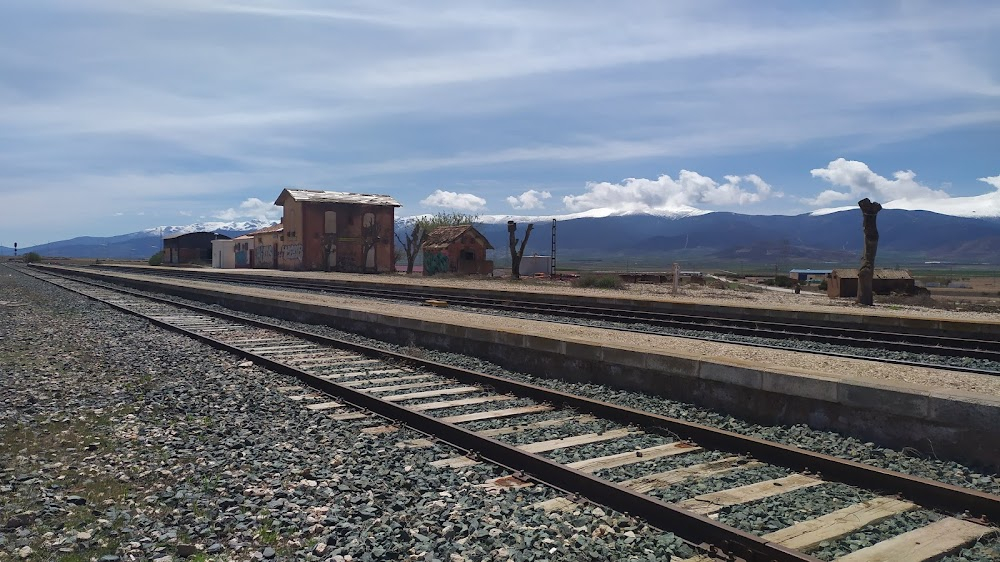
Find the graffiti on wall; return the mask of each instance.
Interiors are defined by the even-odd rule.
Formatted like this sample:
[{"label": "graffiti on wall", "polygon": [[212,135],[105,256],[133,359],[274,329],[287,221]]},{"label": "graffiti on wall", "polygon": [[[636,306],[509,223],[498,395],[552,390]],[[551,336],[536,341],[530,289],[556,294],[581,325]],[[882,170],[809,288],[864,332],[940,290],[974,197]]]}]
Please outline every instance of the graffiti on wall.
[{"label": "graffiti on wall", "polygon": [[294,262],[301,261],[303,257],[303,248],[301,244],[296,244],[292,245],[286,245],[282,246],[282,253],[281,257],[283,261],[290,262]]},{"label": "graffiti on wall", "polygon": [[255,247],[256,259],[255,267],[260,268],[274,267],[275,263],[275,254],[273,245],[268,244]]},{"label": "graffiti on wall", "polygon": [[235,253],[235,263],[237,267],[248,267],[250,264],[250,254],[249,250],[245,249],[245,246],[239,247],[238,245],[238,249]]},{"label": "graffiti on wall", "polygon": [[424,273],[427,275],[433,275],[439,273],[445,273],[449,272],[449,260],[447,254],[443,253],[429,253],[425,252],[423,263]]}]

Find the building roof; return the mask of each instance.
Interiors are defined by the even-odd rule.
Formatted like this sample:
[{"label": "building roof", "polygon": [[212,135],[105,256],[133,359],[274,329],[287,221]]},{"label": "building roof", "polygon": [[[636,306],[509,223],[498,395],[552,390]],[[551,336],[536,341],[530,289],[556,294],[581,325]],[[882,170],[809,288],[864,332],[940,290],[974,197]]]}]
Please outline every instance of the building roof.
[{"label": "building roof", "polygon": [[[893,279],[913,279],[909,272],[905,270],[883,269],[875,268],[873,279],[882,279],[886,280]],[[858,269],[837,269],[832,272],[835,276],[843,279],[858,278]]]},{"label": "building roof", "polygon": [[247,234],[247,236],[254,236],[260,234],[275,233],[283,231],[283,223],[277,223],[277,224],[254,231]]},{"label": "building roof", "polygon": [[832,273],[833,270],[827,269],[824,270],[820,269],[792,269],[789,273],[810,274],[827,274]]},{"label": "building roof", "polygon": [[353,193],[332,191],[291,189],[285,188],[275,201],[275,205],[283,206],[288,197],[297,202],[312,202],[358,204],[368,205],[400,207],[400,203],[390,196],[386,195]]},{"label": "building roof", "polygon": [[471,225],[459,225],[457,226],[442,226],[434,228],[427,236],[422,246],[425,249],[442,249],[446,248],[457,240],[463,235],[471,230],[474,235],[483,241],[487,250],[494,248],[484,236],[480,233]]}]

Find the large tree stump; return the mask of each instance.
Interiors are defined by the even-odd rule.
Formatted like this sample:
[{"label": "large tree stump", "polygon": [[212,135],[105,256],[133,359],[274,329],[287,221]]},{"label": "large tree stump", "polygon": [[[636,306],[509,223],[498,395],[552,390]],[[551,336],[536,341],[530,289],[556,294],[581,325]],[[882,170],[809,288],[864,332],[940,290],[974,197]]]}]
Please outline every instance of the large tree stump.
[{"label": "large tree stump", "polygon": [[858,284],[857,303],[869,306],[873,305],[873,280],[875,265],[875,260],[879,238],[876,222],[877,213],[883,208],[880,204],[867,198],[857,202],[863,214],[864,249],[858,274]]}]

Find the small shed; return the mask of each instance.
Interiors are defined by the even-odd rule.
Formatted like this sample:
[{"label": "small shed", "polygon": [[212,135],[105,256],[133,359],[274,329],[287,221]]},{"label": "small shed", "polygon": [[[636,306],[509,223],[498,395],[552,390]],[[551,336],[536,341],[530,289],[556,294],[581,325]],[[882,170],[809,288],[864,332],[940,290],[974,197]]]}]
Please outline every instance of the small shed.
[{"label": "small shed", "polygon": [[234,247],[235,248],[236,241],[232,239],[217,239],[211,241],[212,249],[212,268],[232,269],[236,267]]},{"label": "small shed", "polygon": [[830,275],[833,270],[827,269],[792,269],[789,273],[789,278],[790,278],[801,283],[820,283]]},{"label": "small shed", "polygon": [[550,256],[543,256],[533,255],[531,256],[523,256],[519,268],[519,273],[523,276],[530,276],[538,274],[552,275],[552,260]]},{"label": "small shed", "polygon": [[[908,294],[914,294],[916,290],[914,280],[908,271],[904,270],[882,269],[875,269],[873,277],[872,287],[875,294],[886,295],[893,293]],[[834,269],[828,279],[827,292],[829,298],[846,297],[856,297],[858,293],[858,269]]]},{"label": "small shed", "polygon": [[493,272],[493,260],[486,260],[486,251],[494,248],[485,237],[471,225],[437,227],[429,233],[422,246],[423,254],[423,275],[433,275],[437,273],[488,274]]},{"label": "small shed", "polygon": [[163,264],[197,263],[211,263],[213,259],[212,241],[218,239],[230,239],[226,236],[212,232],[193,232],[168,236],[163,239]]}]

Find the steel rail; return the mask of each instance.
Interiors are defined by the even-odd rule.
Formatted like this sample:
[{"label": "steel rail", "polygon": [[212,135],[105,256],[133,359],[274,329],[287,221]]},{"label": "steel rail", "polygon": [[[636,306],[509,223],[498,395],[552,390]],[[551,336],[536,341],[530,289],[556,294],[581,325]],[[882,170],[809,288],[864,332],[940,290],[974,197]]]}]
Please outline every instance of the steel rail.
[{"label": "steel rail", "polygon": [[118,287],[111,288],[95,283],[72,280],[185,308],[232,321],[241,322],[273,330],[318,343],[347,348],[360,353],[391,361],[406,362],[459,381],[489,386],[500,391],[531,398],[537,401],[556,404],[624,424],[629,424],[691,440],[703,445],[739,454],[748,454],[759,460],[795,470],[821,474],[826,479],[892,494],[900,494],[923,506],[953,513],[967,512],[989,521],[1000,521],[1000,496],[868,465],[691,422],[566,393],[535,385],[495,376],[297,329],[262,320],[249,318],[187,303],[182,303]]},{"label": "steel rail", "polygon": [[[271,280],[256,277],[249,280],[223,279],[226,284],[242,284],[350,294],[381,298],[419,302],[435,296],[461,306],[508,310],[513,312],[556,316],[631,324],[644,323],[656,326],[701,332],[731,334],[771,340],[792,339],[861,348],[955,357],[970,357],[1000,362],[1000,342],[884,331],[875,331],[830,327],[820,327],[807,324],[788,324],[685,315],[675,315],[694,320],[643,320],[633,316],[617,316],[624,311],[616,309],[522,302],[471,296],[467,297],[391,289],[349,289],[318,282]],[[1000,371],[966,366],[877,357],[827,350],[807,350],[813,354],[978,374],[999,375]],[[615,327],[610,329],[726,343],[779,350],[796,350],[789,346],[756,342],[745,342],[688,334],[663,334],[654,330],[626,327]],[[164,272],[150,273],[142,268],[119,268],[135,271],[143,275],[202,280],[220,282],[219,276],[197,273]],[[752,329],[721,322],[755,324]],[[545,320],[572,325],[580,325],[569,320]],[[872,339],[873,334],[877,336],[890,336],[888,340]],[[807,332],[783,329],[787,327],[815,332]],[[635,312],[648,315],[661,313]],[[904,341],[908,339],[925,342]],[[825,330],[829,335],[819,333]]]},{"label": "steel rail", "polygon": [[[819,559],[722,524],[702,515],[695,514],[651,496],[636,492],[491,438],[482,436],[458,426],[308,373],[291,365],[262,356],[219,340],[147,315],[123,305],[66,286],[56,285],[204,343],[214,348],[248,359],[273,371],[294,377],[306,384],[351,404],[404,424],[481,457],[528,474],[533,478],[563,490],[574,492],[596,503],[642,519],[655,527],[675,534],[708,550],[721,549],[748,562],[820,562]],[[407,362],[420,361],[413,358],[364,346],[222,313],[196,306],[71,278],[70,281],[178,307],[225,319],[236,324],[247,324],[273,329],[308,340]],[[436,367],[441,365],[427,361],[428,366]]]}]

